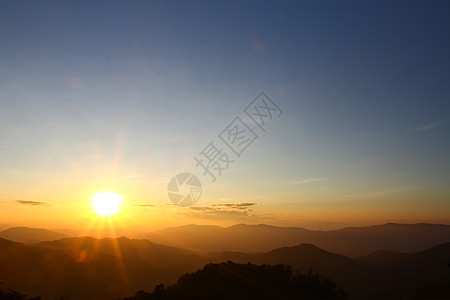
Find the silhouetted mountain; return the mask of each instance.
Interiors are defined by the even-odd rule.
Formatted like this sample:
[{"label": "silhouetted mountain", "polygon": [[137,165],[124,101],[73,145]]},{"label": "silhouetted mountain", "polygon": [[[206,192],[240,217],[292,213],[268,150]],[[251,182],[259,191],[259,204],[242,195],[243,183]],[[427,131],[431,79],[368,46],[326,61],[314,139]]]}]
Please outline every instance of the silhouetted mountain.
[{"label": "silhouetted mountain", "polygon": [[387,251],[378,252],[357,260],[329,252],[310,244],[303,244],[291,247],[281,247],[265,253],[217,252],[201,256],[190,251],[158,244],[145,240],[131,240],[127,238],[107,239],[97,239],[89,237],[68,238],[29,245],[0,239],[0,283],[29,295],[41,295],[48,298],[68,296],[72,299],[108,299],[129,296],[141,289],[151,290],[158,284],[174,284],[178,277],[188,272],[193,272],[208,263],[218,263],[230,260],[240,263],[267,264],[271,265],[282,264],[289,265],[305,274],[309,269],[331,279],[350,293],[352,299],[401,299],[412,296],[417,288],[442,282],[448,279],[448,270],[447,265],[450,261],[450,243],[445,243],[417,253],[394,253]]},{"label": "silhouetted mountain", "polygon": [[321,249],[313,245],[307,244],[302,244],[302,245],[291,247],[285,247],[273,250],[260,256],[257,261],[261,263],[275,264],[279,263],[291,265],[295,270],[305,271],[311,269],[325,276],[332,278],[345,288],[351,289],[355,291],[354,287],[360,285],[363,281],[367,280],[367,275],[365,272],[365,267],[358,262],[341,255],[332,253]]},{"label": "silhouetted mountain", "polygon": [[0,232],[9,228],[10,228],[12,227],[6,224],[0,224]]},{"label": "silhouetted mountain", "polygon": [[[162,245],[153,243],[147,240],[141,240],[129,239],[125,237],[121,237],[116,239],[109,238],[97,239],[90,237],[81,237],[79,238],[69,238],[53,241],[37,243],[33,246],[48,248],[46,249],[60,250],[74,257],[82,256],[83,257],[88,257],[97,253],[102,253],[119,257],[127,261],[143,262],[151,265],[154,267],[161,267],[161,263],[166,270],[179,268],[184,269],[194,269],[199,267],[207,262],[204,258],[193,252],[179,248]],[[167,266],[166,262],[171,262]]]},{"label": "silhouetted mountain", "polygon": [[412,290],[425,285],[432,284],[443,281],[449,277],[449,270],[447,266],[450,261],[450,243],[445,243],[426,250],[402,256],[394,260],[382,264],[376,263],[371,265],[379,271],[381,276],[380,285],[385,287],[386,291],[405,290]]},{"label": "silhouetted mountain", "polygon": [[[334,280],[339,285],[349,292],[353,299],[392,299],[396,297],[410,296],[416,288],[425,284],[437,282],[444,280],[448,271],[445,263],[450,260],[450,242],[420,252],[409,254],[405,253],[395,258],[373,260],[369,259],[358,261],[343,256],[325,251],[313,245],[305,244],[292,247],[285,247],[273,250],[264,254],[252,254],[233,252],[211,253],[209,257],[211,261],[217,262],[232,259],[236,262],[244,263],[248,262],[260,264],[288,264],[295,270],[305,271],[310,269]],[[372,254],[367,257],[377,256]],[[378,261],[384,260],[385,264]]]},{"label": "silhouetted mountain", "polygon": [[110,299],[132,295],[137,290],[163,282],[167,284],[175,282],[178,277],[187,272],[196,270],[205,264],[205,260],[188,251],[154,244],[148,241],[131,241],[125,238],[113,239],[74,238],[57,241],[41,243],[37,246],[27,246],[23,244],[0,239],[0,282],[4,282],[7,286],[21,291],[30,295],[41,295],[48,298],[53,298],[61,296],[68,296],[72,299]]},{"label": "silhouetted mountain", "polygon": [[99,228],[81,229],[75,230],[77,229],[61,228],[51,228],[50,230],[64,234],[67,237],[79,237],[88,236],[96,238],[117,238],[123,236],[130,238],[143,239],[147,234],[139,231],[124,228],[114,227],[114,230],[104,230],[104,228]]},{"label": "silhouetted mountain", "polygon": [[367,227],[350,227],[339,230],[326,232],[321,243],[313,243],[320,247],[352,257],[356,257],[369,254],[369,253],[380,250],[388,250],[400,252],[417,252],[443,243],[450,242],[450,225],[428,224],[402,224],[390,223],[388,224],[371,226]]},{"label": "silhouetted mountain", "polygon": [[265,225],[250,225],[240,224],[224,228],[216,226],[190,225],[160,230],[148,234],[147,238],[155,242],[206,253],[223,251],[240,252],[266,252],[279,247],[293,246],[303,243],[313,244],[324,249],[351,257],[360,257],[379,250],[389,250],[403,252],[415,252],[443,243],[450,241],[450,225],[422,224],[390,224],[362,227],[350,227],[338,230],[328,231],[315,231],[293,227],[280,227]]},{"label": "silhouetted mountain", "polygon": [[[307,244],[303,244],[293,247],[285,247],[276,249],[264,254],[250,254],[234,252],[213,253],[209,255],[212,261],[220,261],[233,260],[236,262],[244,263],[248,262],[260,264],[286,264],[292,266],[294,270],[298,270],[302,272],[306,272],[310,269],[334,280],[345,289],[352,291],[351,296],[356,292],[357,295],[364,294],[364,289],[360,289],[358,286],[368,281],[367,267],[361,263],[341,255],[332,253],[321,249],[313,245]],[[356,291],[354,287],[358,287]]]},{"label": "silhouetted mountain", "polygon": [[438,299],[446,300],[450,299],[450,279],[447,279],[447,280],[432,284],[429,284],[422,287],[417,290],[414,294],[413,299],[416,300],[427,300],[431,299],[440,300]]},{"label": "silhouetted mountain", "polygon": [[119,279],[122,279],[120,271],[120,261],[113,257],[99,257],[91,258],[89,261],[79,262],[72,257],[59,251],[55,251],[28,246],[22,244],[0,239],[0,281],[7,286],[25,293],[29,295],[41,295],[48,298],[58,298],[61,296],[70,296],[71,299],[110,299],[111,297],[108,288],[119,290],[123,288]]},{"label": "silhouetted mountain", "polygon": [[5,239],[17,242],[30,243],[34,243],[42,241],[48,241],[61,239],[67,237],[63,234],[53,231],[45,229],[39,229],[24,227],[13,227],[15,228],[10,228],[0,232],[0,237]]},{"label": "silhouetted mountain", "polygon": [[282,265],[269,265],[237,264],[230,261],[225,263],[215,264],[209,264],[194,273],[184,275],[178,279],[177,283],[167,288],[161,285],[156,287],[152,295],[141,291],[133,297],[125,299],[132,300],[142,299],[155,300],[178,300],[203,300],[218,299],[222,300],[277,299],[348,299],[348,294],[329,279],[311,273],[304,275],[293,272],[290,266]]},{"label": "silhouetted mountain", "polygon": [[359,261],[374,264],[389,263],[396,260],[401,259],[411,254],[407,253],[387,250],[380,250],[372,253],[366,256],[361,257],[356,259],[359,260]]}]

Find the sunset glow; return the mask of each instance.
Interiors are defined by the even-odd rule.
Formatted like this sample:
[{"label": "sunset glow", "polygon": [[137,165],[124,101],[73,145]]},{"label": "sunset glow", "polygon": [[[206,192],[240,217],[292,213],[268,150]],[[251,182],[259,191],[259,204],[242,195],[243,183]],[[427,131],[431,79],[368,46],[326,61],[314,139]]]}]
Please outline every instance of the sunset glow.
[{"label": "sunset glow", "polygon": [[48,1],[3,0],[0,5],[0,300],[61,299],[90,300],[307,299],[351,300],[366,299],[450,299],[450,289],[450,62],[450,1]]},{"label": "sunset glow", "polygon": [[91,204],[95,212],[100,216],[108,217],[114,215],[120,211],[120,207],[123,196],[116,193],[110,192],[103,192],[95,194],[91,197],[92,201]]}]

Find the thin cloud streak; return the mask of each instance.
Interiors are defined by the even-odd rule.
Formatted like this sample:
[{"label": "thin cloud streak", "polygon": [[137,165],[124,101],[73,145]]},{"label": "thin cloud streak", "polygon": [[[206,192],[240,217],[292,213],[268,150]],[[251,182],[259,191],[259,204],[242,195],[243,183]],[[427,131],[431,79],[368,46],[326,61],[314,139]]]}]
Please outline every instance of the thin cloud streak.
[{"label": "thin cloud streak", "polygon": [[53,204],[51,203],[38,201],[26,200],[16,200],[16,202],[22,205],[40,206],[52,206]]},{"label": "thin cloud streak", "polygon": [[444,125],[444,122],[442,121],[436,121],[438,122],[434,122],[417,128],[419,130],[429,130],[433,129],[438,128]]},{"label": "thin cloud streak", "polygon": [[283,187],[297,185],[305,184],[314,182],[327,180],[331,178],[308,178],[299,181],[282,184],[278,185],[278,187]]},{"label": "thin cloud streak", "polygon": [[253,206],[257,203],[243,202],[245,203],[230,203],[218,204],[214,204],[211,206],[218,207],[223,207],[239,209],[246,209],[251,206]]},{"label": "thin cloud streak", "polygon": [[231,219],[237,221],[254,221],[261,220],[269,218],[272,214],[263,214],[254,212],[250,207],[258,204],[251,202],[244,202],[242,203],[231,203],[215,204],[208,206],[192,206],[188,209],[183,211],[181,214],[192,217],[204,219],[215,220],[229,220]]}]

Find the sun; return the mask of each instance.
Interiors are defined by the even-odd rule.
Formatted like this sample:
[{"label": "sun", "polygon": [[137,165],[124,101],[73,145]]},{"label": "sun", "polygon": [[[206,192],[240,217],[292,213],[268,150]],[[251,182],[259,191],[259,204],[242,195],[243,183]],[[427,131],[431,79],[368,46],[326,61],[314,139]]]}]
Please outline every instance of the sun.
[{"label": "sun", "polygon": [[97,193],[91,196],[92,203],[90,203],[96,213],[101,216],[108,217],[114,215],[119,211],[123,197],[123,196],[116,193],[110,192],[100,192],[102,193]]}]

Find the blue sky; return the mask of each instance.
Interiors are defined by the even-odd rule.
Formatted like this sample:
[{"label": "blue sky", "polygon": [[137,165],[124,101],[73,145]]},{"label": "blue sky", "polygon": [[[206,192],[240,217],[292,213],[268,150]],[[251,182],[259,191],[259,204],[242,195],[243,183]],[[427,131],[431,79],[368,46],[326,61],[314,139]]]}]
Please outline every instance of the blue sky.
[{"label": "blue sky", "polygon": [[[265,91],[284,111],[218,182],[211,184],[203,177],[204,191],[198,206],[226,203],[253,202],[255,207],[244,214],[229,214],[219,220],[231,222],[265,222],[277,224],[342,223],[364,223],[365,217],[375,211],[369,222],[398,221],[425,221],[448,222],[450,169],[450,84],[450,40],[449,3],[444,1],[381,1],[373,2],[347,1],[248,1],[230,2],[208,1],[3,1],[0,5],[0,200],[8,215],[3,216],[11,224],[24,208],[14,202],[18,199],[54,203],[63,211],[99,190],[111,189],[127,196],[131,203],[167,204],[166,186],[171,177],[180,172],[193,172],[202,177],[193,159],[261,91]],[[216,222],[218,214],[196,217]]]}]

